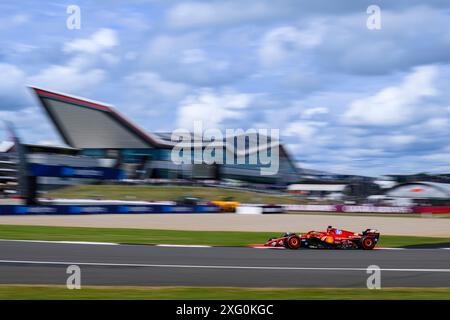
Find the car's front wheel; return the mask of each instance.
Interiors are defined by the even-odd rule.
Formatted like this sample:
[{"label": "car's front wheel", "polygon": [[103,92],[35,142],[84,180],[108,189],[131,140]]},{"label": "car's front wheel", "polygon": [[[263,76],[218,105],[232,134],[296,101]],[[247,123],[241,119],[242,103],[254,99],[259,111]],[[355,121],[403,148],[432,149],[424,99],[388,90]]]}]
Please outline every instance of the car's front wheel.
[{"label": "car's front wheel", "polygon": [[297,249],[300,247],[301,243],[300,239],[297,235],[294,235],[290,236],[286,239],[285,246],[289,249]]}]

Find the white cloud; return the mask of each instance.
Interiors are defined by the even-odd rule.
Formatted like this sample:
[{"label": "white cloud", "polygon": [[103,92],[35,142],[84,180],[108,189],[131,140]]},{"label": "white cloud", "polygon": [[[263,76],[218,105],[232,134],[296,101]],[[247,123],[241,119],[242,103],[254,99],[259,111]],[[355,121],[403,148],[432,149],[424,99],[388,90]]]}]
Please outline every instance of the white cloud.
[{"label": "white cloud", "polygon": [[16,14],[18,15],[14,15],[11,19],[11,22],[16,25],[20,25],[25,23],[29,21],[30,19],[30,17],[28,15],[24,14]]},{"label": "white cloud", "polygon": [[16,90],[19,86],[23,85],[24,80],[25,78],[25,74],[22,70],[17,67],[13,65],[4,63],[0,63],[0,75],[3,75],[0,78],[0,97],[5,95],[9,95]]},{"label": "white cloud", "polygon": [[[0,119],[8,121],[14,124],[14,126],[23,142],[28,143],[36,143],[42,140],[47,139],[55,141],[60,141],[54,129],[50,126],[50,122],[46,120],[44,114],[36,105],[32,107],[27,107],[16,111],[0,110]],[[0,129],[3,129],[1,125],[0,124]]]},{"label": "white cloud", "polygon": [[191,129],[195,121],[203,121],[203,128],[220,128],[222,121],[226,119],[239,119],[241,116],[243,111],[248,108],[255,99],[255,95],[253,94],[230,92],[219,93],[209,89],[204,89],[197,94],[189,96],[182,101],[178,109],[177,124],[179,128]]},{"label": "white cloud", "polygon": [[325,126],[326,126],[326,122],[312,121],[295,121],[288,124],[284,130],[282,131],[282,135],[295,138],[297,141],[297,139],[305,146],[309,141],[316,146],[326,141],[327,137],[324,134],[320,129]]},{"label": "white cloud", "polygon": [[19,13],[21,14],[16,14],[12,16],[2,17],[2,19],[0,19],[0,29],[6,29],[10,30],[13,28],[18,27],[23,25],[30,21],[30,16],[26,14],[23,14]]},{"label": "white cloud", "polygon": [[450,120],[447,118],[434,118],[427,120],[425,123],[421,124],[421,127],[434,132],[443,132],[448,133],[450,126]]},{"label": "white cloud", "polygon": [[27,103],[29,98],[27,90],[25,86],[26,84],[26,75],[24,71],[16,66],[11,64],[4,63],[0,63],[0,75],[2,75],[0,78],[0,110],[13,109],[19,107],[23,107]]},{"label": "white cloud", "polygon": [[71,93],[87,88],[91,88],[102,82],[105,78],[105,71],[101,69],[93,69],[85,70],[77,68],[75,66],[68,64],[70,65],[54,65],[47,68],[37,75],[29,78],[28,80],[32,86],[33,85]]},{"label": "white cloud", "polygon": [[309,140],[317,133],[317,129],[316,127],[304,122],[294,122],[289,124],[285,130],[283,131],[283,135],[290,136],[294,136],[298,137],[302,140]]},{"label": "white cloud", "polygon": [[297,54],[302,50],[312,48],[320,44],[322,40],[323,29],[320,24],[314,24],[305,29],[301,30],[291,26],[279,27],[271,30],[264,35],[259,50],[260,59],[262,64],[266,66],[272,66],[283,61],[292,54]]},{"label": "white cloud", "polygon": [[103,28],[95,32],[91,37],[84,39],[77,39],[73,41],[68,42],[64,47],[64,52],[81,52],[93,54],[98,53],[111,48],[115,47],[119,43],[118,38],[115,31],[111,29]]},{"label": "white cloud", "polygon": [[188,45],[191,41],[189,37],[179,37],[164,35],[159,35],[152,39],[149,45],[147,58],[151,60],[155,59],[161,59],[167,57],[167,55],[171,55],[175,53],[173,50]]},{"label": "white cloud", "polygon": [[174,97],[184,95],[188,87],[186,85],[174,82],[166,81],[160,78],[158,74],[150,72],[138,72],[126,77],[126,82],[135,88],[142,88],[151,93],[155,92],[162,95],[167,96]]},{"label": "white cloud", "polygon": [[305,118],[311,118],[317,115],[326,114],[329,112],[328,108],[322,107],[315,107],[313,108],[309,108],[302,112],[302,117]]},{"label": "white cloud", "polygon": [[395,135],[387,137],[385,137],[384,143],[398,145],[407,145],[412,143],[416,141],[417,138],[415,136],[411,135],[403,134],[398,134],[400,135]]},{"label": "white cloud", "polygon": [[445,148],[438,153],[429,154],[421,157],[424,161],[434,161],[442,163],[445,163],[447,166],[447,173],[449,169],[450,171],[450,165],[449,161],[450,157],[450,149],[446,148],[445,150]]},{"label": "white cloud", "polygon": [[434,81],[438,73],[438,68],[435,66],[424,66],[417,68],[403,79],[402,83],[396,86],[391,86],[383,89],[374,95],[353,101],[343,116],[344,121],[349,124],[382,126],[387,125],[397,125],[409,122],[423,106],[419,105],[423,98],[436,95],[437,91],[434,86]]},{"label": "white cloud", "polygon": [[187,49],[189,50],[184,50],[181,54],[181,63],[186,64],[192,64],[196,63],[203,62],[207,59],[206,54],[203,50],[199,49]]},{"label": "white cloud", "polygon": [[169,10],[167,17],[168,24],[173,27],[180,28],[223,25],[241,22],[245,22],[257,20],[277,15],[285,11],[281,6],[273,6],[269,3],[265,3],[261,1],[247,1],[238,2],[187,2],[176,5]]},{"label": "white cloud", "polygon": [[166,79],[177,82],[182,82],[188,85],[196,85],[200,87],[213,87],[219,84],[224,85],[246,76],[248,67],[246,62],[248,58],[244,57],[237,59],[233,59],[234,55],[229,55],[226,48],[219,51],[210,48],[221,47],[220,43],[212,43],[203,33],[195,32],[186,34],[178,35],[159,35],[153,38],[143,52],[142,59],[145,65],[162,75]]},{"label": "white cloud", "polygon": [[11,47],[16,53],[21,54],[31,54],[29,53],[37,49],[38,47],[34,45],[31,45],[23,43],[15,43],[11,45]]}]

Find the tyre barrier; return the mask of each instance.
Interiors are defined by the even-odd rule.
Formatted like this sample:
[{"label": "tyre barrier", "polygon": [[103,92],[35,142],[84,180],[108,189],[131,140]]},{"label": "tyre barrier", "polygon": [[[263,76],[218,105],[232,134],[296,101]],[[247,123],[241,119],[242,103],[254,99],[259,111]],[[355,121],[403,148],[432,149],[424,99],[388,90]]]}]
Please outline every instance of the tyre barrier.
[{"label": "tyre barrier", "polygon": [[220,208],[214,205],[35,205],[31,206],[21,205],[0,205],[0,215],[47,215],[51,214],[62,215],[102,214],[146,214],[157,213],[178,214],[201,213],[220,213]]}]

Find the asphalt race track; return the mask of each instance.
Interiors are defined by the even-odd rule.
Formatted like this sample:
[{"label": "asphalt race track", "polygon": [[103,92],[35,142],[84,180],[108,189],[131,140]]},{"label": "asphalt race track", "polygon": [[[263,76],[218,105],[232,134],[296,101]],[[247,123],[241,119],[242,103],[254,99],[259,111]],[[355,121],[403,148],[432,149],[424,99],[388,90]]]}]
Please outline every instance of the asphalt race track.
[{"label": "asphalt race track", "polygon": [[347,250],[280,250],[218,247],[214,248],[167,247],[141,245],[107,245],[6,241],[0,241],[0,284],[54,284],[65,285],[68,275],[65,270],[69,265],[76,264],[81,268],[81,285],[127,285],[158,286],[220,286],[243,287],[366,287],[367,273],[366,268],[372,264],[381,267],[381,286],[386,287],[450,287],[450,250],[440,249],[377,250],[369,251]]}]

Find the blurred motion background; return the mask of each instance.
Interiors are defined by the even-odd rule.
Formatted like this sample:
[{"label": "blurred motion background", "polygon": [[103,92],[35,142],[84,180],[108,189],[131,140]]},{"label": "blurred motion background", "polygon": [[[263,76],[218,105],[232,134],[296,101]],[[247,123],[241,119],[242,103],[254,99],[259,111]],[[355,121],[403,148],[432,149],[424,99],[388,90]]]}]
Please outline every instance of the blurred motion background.
[{"label": "blurred motion background", "polygon": [[[124,174],[107,180],[84,177],[40,177],[34,182],[42,192],[65,186],[93,183],[203,185],[250,189],[257,192],[287,194],[298,202],[366,203],[448,205],[449,199],[450,152],[449,139],[450,99],[447,88],[449,83],[450,22],[449,5],[441,1],[377,1],[381,19],[378,29],[368,28],[370,2],[291,1],[140,1],[77,2],[79,25],[73,25],[74,12],[70,2],[25,1],[19,6],[10,0],[0,3],[0,91],[0,118],[13,124],[25,147],[29,162],[35,164],[75,164],[87,168],[101,167],[121,170]],[[170,163],[170,133],[177,128],[192,129],[193,121],[202,121],[205,128],[280,128],[280,173],[272,177],[261,177],[247,166],[175,166]],[[88,108],[77,114],[64,111],[71,102],[45,93],[34,95],[27,85],[48,90],[113,104],[115,110],[136,126],[116,120],[93,117],[97,113]],[[10,139],[1,143],[0,188],[2,195],[8,196],[17,192],[18,169]]]}]

